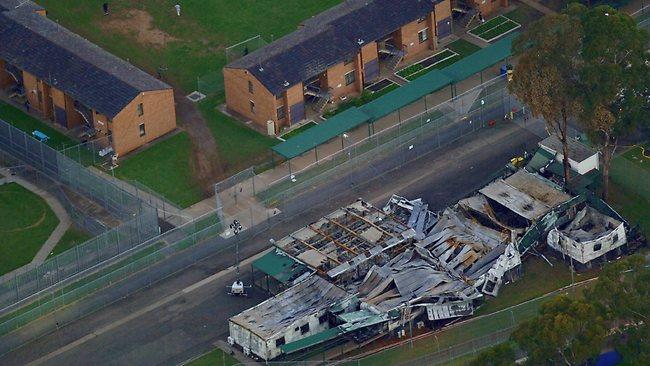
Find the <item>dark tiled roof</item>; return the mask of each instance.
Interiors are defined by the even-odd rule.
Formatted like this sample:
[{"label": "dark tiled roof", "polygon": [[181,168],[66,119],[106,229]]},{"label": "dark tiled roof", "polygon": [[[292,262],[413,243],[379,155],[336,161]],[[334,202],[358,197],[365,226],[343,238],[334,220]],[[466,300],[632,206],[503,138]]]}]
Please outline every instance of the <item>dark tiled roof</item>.
[{"label": "dark tiled roof", "polygon": [[171,87],[123,60],[113,55],[43,16],[23,8],[0,12],[0,58],[12,65],[28,72],[69,95],[83,104],[110,118],[114,117],[141,92],[165,89],[171,89]]},{"label": "dark tiled roof", "polygon": [[304,22],[300,29],[227,65],[230,68],[248,69],[272,94],[277,94],[287,88],[283,85],[287,82],[292,85],[315,76],[348,57],[357,53],[360,47],[358,40],[362,40],[364,44],[376,40],[393,32],[402,26],[419,18],[433,11],[433,5],[443,0],[348,0]]}]

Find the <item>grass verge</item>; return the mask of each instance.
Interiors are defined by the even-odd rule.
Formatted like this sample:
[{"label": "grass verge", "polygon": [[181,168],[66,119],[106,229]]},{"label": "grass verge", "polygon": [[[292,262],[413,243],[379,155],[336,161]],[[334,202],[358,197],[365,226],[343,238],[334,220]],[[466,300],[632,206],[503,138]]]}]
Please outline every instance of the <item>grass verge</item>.
[{"label": "grass verge", "polygon": [[92,237],[85,232],[73,226],[71,226],[64,234],[48,257],[52,257],[61,253],[75,246],[83,243],[92,238]]},{"label": "grass verge", "polygon": [[316,126],[317,125],[314,121],[309,121],[309,122],[280,136],[280,137],[286,140],[296,136],[309,129]]},{"label": "grass verge", "polygon": [[65,148],[77,145],[77,141],[53,128],[42,121],[27,114],[23,111],[11,105],[0,101],[0,118],[6,122],[23,131],[31,137],[34,130],[38,130],[49,136],[49,140],[45,143],[49,146],[57,150],[61,150]]},{"label": "grass verge", "polygon": [[59,220],[46,202],[42,198],[16,183],[8,183],[0,186],[0,235],[2,239],[0,246],[0,274],[6,273],[30,263],[41,247],[59,224]]},{"label": "grass verge", "polygon": [[182,132],[156,143],[147,149],[130,156],[119,162],[120,166],[115,171],[115,175],[121,179],[137,181],[152,189],[171,202],[181,207],[187,207],[199,201],[203,198],[200,188],[194,180],[188,163],[190,159],[191,143],[186,132]]},{"label": "grass verge", "polygon": [[236,359],[225,352],[219,348],[215,348],[214,350],[190,362],[182,365],[187,366],[230,366],[235,365],[239,363]]}]

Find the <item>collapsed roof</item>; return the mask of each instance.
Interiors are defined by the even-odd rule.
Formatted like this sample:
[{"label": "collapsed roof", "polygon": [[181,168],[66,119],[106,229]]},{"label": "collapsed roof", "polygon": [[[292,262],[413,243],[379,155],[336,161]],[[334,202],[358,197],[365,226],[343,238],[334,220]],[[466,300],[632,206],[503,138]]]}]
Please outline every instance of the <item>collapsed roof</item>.
[{"label": "collapsed roof", "polygon": [[577,213],[575,217],[566,226],[558,228],[562,233],[579,243],[591,241],[599,238],[609,233],[614,230],[622,224],[622,222],[601,213],[589,206],[585,206],[582,210]]},{"label": "collapsed roof", "polygon": [[523,218],[532,221],[539,219],[558,205],[571,199],[571,197],[565,193],[558,187],[549,181],[536,174],[530,173],[522,169],[505,179],[499,179],[478,191],[484,196],[504,206]]},{"label": "collapsed roof", "polygon": [[337,210],[332,213],[276,242],[275,246],[321,273],[334,278],[350,270],[390,249],[404,244],[413,234],[405,222],[393,213],[380,210],[362,200],[358,200],[352,204]]},{"label": "collapsed roof", "polygon": [[424,249],[415,247],[404,252],[383,266],[373,266],[366,276],[363,282],[359,287],[359,295],[363,301],[385,312],[389,311],[402,305],[407,305],[430,303],[440,304],[450,302],[473,300],[483,296],[473,286],[441,267],[433,257]]},{"label": "collapsed roof", "polygon": [[296,321],[322,310],[348,297],[347,293],[333,284],[318,276],[311,276],[305,280],[273,297],[231,318],[230,321],[245,328],[263,339],[267,339],[289,327]]}]

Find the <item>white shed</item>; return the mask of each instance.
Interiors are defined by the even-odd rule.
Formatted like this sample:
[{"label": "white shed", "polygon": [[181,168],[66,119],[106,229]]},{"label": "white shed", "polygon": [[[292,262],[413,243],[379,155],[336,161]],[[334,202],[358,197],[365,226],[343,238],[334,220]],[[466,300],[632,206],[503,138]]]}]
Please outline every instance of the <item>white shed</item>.
[{"label": "white shed", "polygon": [[[594,169],[599,169],[599,153],[582,143],[574,139],[568,139],[569,163],[571,168],[579,174],[583,175]],[[563,155],[562,143],[557,136],[552,135],[539,142],[539,146],[555,156],[556,161],[562,163]]]}]

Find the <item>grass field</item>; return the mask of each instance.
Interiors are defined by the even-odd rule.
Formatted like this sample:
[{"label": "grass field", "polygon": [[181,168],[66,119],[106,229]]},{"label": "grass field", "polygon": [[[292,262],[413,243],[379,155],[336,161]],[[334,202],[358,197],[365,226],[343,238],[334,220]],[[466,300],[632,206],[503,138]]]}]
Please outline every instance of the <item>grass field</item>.
[{"label": "grass field", "polygon": [[0,274],[4,274],[29,263],[59,223],[58,218],[43,199],[16,183],[8,183],[0,186],[0,235],[2,239],[0,246]]},{"label": "grass field", "polygon": [[64,234],[59,241],[49,256],[50,257],[57,255],[75,246],[83,243],[92,238],[87,233],[75,227],[71,226]]},{"label": "grass field", "polygon": [[282,135],[280,137],[286,140],[296,136],[309,129],[318,125],[315,122],[311,121],[307,123]]},{"label": "grass field", "polygon": [[24,111],[13,106],[0,101],[0,119],[27,133],[30,137],[33,130],[38,130],[44,133],[51,138],[45,144],[57,150],[61,150],[66,147],[77,145],[77,141],[69,137],[41,121],[25,113]]},{"label": "grass field", "polygon": [[[638,225],[646,237],[650,237],[650,183],[650,159],[643,156],[644,151],[639,145],[628,150],[624,153],[616,157],[612,160],[610,172],[610,193],[609,202],[624,217],[633,225]],[[644,145],[646,156],[650,155],[650,142]]]},{"label": "grass field", "polygon": [[520,2],[517,4],[517,8],[503,15],[504,16],[520,24],[524,25],[543,16],[543,13],[537,10],[526,4]]},{"label": "grass field", "polygon": [[469,33],[478,37],[486,41],[487,42],[492,41],[501,36],[504,35],[510,31],[520,27],[520,24],[504,16],[500,15],[470,30],[469,29]]},{"label": "grass field", "polygon": [[230,366],[238,364],[238,361],[233,357],[223,351],[219,348],[217,348],[212,351],[184,365],[185,366]]},{"label": "grass field", "polygon": [[190,156],[190,141],[186,132],[181,132],[144,150],[121,161],[119,166],[115,171],[116,176],[123,179],[135,180],[151,188],[171,202],[183,207],[187,207],[203,198],[200,188],[193,179],[188,163]]}]

